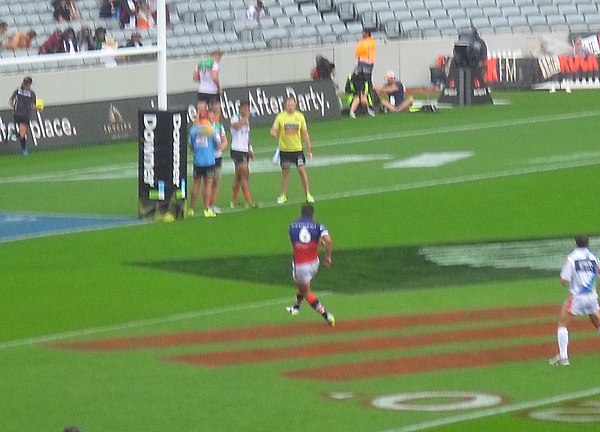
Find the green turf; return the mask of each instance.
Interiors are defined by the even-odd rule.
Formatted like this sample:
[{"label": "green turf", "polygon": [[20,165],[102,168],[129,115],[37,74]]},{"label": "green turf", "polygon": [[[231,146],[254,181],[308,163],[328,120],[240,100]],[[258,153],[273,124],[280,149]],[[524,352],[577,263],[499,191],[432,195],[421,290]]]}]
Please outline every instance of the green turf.
[{"label": "green turf", "polygon": [[[400,412],[374,409],[369,403],[378,396],[408,391],[467,390],[501,394],[505,406],[592,388],[589,374],[597,355],[573,355],[572,368],[549,368],[545,360],[507,363],[491,367],[329,383],[291,379],[281,374],[292,369],[424,353],[478,349],[479,344],[471,343],[354,354],[222,368],[203,368],[165,361],[174,354],[288,345],[391,335],[393,331],[318,336],[300,333],[295,340],[265,340],[107,353],[77,352],[46,348],[33,340],[73,331],[73,340],[269,325],[291,325],[283,308],[294,293],[289,275],[288,223],[298,215],[301,192],[295,172],[290,178],[290,203],[280,207],[273,204],[279,188],[279,173],[256,168],[267,166],[275,144],[264,127],[251,131],[258,158],[250,178],[254,197],[264,205],[255,211],[227,212],[212,220],[196,217],[170,224],[152,223],[100,231],[76,233],[0,244],[1,299],[0,304],[0,408],[4,431],[57,431],[69,424],[79,424],[85,432],[130,431],[295,431],[330,430],[381,432],[461,414]],[[568,253],[574,233],[599,234],[596,216],[600,206],[593,193],[600,162],[595,125],[600,115],[594,90],[570,93],[494,93],[508,105],[456,108],[432,114],[381,115],[374,118],[344,119],[309,124],[316,159],[329,158],[328,166],[308,166],[318,219],[327,225],[335,242],[334,267],[321,270],[314,287],[340,321],[370,317],[529,305],[559,305],[565,295],[556,279],[561,255]],[[128,143],[32,153],[26,158],[15,155],[2,156],[0,211],[136,216],[136,143]],[[527,431],[579,430],[583,426],[528,419],[526,410],[450,424],[435,430],[504,430]],[[384,164],[426,152],[473,152],[471,157],[434,168],[384,168]],[[422,254],[424,248],[452,247],[485,265],[433,262]],[[543,268],[496,266],[509,253],[547,258]],[[554,340],[553,316],[548,318],[548,335],[536,340],[488,341],[485,346],[515,346]],[[219,205],[226,207],[232,175],[225,174]],[[295,323],[319,323],[317,315],[306,309]],[[330,392],[352,392],[353,398],[335,401],[327,397]],[[352,155],[371,159],[343,164],[343,157]]]}]

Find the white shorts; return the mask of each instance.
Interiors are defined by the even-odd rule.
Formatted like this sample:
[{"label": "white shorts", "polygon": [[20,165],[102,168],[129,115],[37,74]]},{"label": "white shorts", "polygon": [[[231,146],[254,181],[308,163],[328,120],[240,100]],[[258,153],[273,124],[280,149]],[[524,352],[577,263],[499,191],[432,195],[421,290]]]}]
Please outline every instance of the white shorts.
[{"label": "white shorts", "polygon": [[303,284],[309,283],[314,277],[317,273],[319,268],[319,261],[318,259],[312,262],[300,264],[296,264],[292,261],[292,276],[295,282]]},{"label": "white shorts", "polygon": [[599,310],[600,308],[598,301],[598,296],[596,292],[582,295],[570,295],[565,302],[564,305],[565,310],[570,314],[576,316],[589,315]]}]

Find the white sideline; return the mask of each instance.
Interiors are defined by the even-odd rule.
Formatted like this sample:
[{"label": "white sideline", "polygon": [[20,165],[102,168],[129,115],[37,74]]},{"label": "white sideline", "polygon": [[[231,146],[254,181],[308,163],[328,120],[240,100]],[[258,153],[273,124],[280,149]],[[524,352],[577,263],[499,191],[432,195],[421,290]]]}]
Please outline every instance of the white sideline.
[{"label": "white sideline", "polygon": [[[18,347],[34,345],[72,338],[110,332],[170,323],[203,317],[240,311],[255,309],[283,304],[287,303],[291,301],[291,297],[284,298],[224,307],[206,310],[189,312],[150,319],[140,320],[110,325],[77,330],[66,332],[9,341],[0,342],[0,350]],[[328,292],[321,292],[320,296],[328,295]]]},{"label": "white sideline", "polygon": [[538,407],[597,395],[600,394],[600,387],[596,387],[587,390],[559,395],[551,397],[533,401],[519,403],[496,408],[492,408],[476,412],[439,419],[405,426],[395,429],[389,429],[381,432],[413,432],[420,431],[442,426],[499,415]]}]

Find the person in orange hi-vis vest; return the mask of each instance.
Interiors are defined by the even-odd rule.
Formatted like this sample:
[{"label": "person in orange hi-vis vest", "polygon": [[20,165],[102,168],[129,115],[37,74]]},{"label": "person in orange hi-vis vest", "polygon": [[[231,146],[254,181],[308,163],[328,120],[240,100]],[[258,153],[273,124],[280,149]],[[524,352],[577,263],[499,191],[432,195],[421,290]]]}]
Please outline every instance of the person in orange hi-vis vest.
[{"label": "person in orange hi-vis vest", "polygon": [[[376,44],[371,34],[371,30],[367,29],[363,29],[362,38],[355,48],[355,56],[358,60],[358,64],[353,74],[357,80],[359,85],[357,88],[358,93],[352,102],[349,111],[349,116],[355,119],[355,112],[361,102],[361,98],[365,102],[371,98],[366,97],[365,92],[370,92],[372,85],[372,73],[375,61],[376,51]],[[374,116],[375,114],[369,103],[366,107],[368,115]]]}]

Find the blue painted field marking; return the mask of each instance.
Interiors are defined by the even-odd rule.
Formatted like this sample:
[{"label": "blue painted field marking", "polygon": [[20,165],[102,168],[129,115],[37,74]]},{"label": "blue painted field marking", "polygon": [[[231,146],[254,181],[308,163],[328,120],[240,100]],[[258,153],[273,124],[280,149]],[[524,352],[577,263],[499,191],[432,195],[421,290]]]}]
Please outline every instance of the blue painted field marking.
[{"label": "blue painted field marking", "polygon": [[0,212],[0,243],[15,241],[31,238],[36,238],[54,235],[103,229],[139,224],[144,222],[137,218],[131,217],[92,216],[82,215],[42,214],[34,213]]}]

